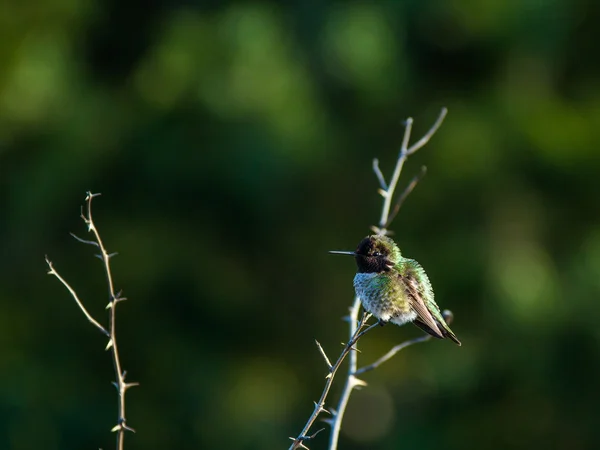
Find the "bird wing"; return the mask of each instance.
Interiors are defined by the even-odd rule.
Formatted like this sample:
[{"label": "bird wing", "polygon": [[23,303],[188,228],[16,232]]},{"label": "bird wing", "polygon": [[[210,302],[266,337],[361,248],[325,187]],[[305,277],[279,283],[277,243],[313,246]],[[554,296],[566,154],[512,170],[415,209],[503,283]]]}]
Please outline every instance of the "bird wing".
[{"label": "bird wing", "polygon": [[[407,296],[410,307],[417,315],[417,320],[431,330],[431,334],[439,338],[445,338],[437,323],[440,319],[436,319],[425,303],[425,299],[433,294],[429,281],[422,270],[416,271],[410,264],[404,274],[400,275],[407,292]],[[437,312],[436,316],[441,315],[438,310],[433,312]]]},{"label": "bird wing", "polygon": [[[422,267],[414,260],[406,259],[405,263],[403,279],[410,307],[416,312],[417,316],[413,323],[426,332],[436,337],[441,338],[449,337],[453,341],[460,347],[461,343],[447,324],[438,306],[433,300],[433,290],[426,274]],[[427,298],[432,300],[426,304]]]}]

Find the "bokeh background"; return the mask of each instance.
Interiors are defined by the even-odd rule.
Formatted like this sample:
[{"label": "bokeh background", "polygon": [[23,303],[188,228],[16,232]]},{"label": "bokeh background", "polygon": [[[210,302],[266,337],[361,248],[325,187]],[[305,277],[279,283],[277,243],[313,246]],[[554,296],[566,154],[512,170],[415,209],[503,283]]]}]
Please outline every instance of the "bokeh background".
[{"label": "bokeh background", "polygon": [[[120,252],[112,262],[116,284],[129,299],[118,308],[118,333],[124,367],[141,386],[128,393],[128,420],[138,433],[126,436],[126,449],[285,449],[303,426],[324,384],[325,367],[312,341],[317,338],[333,359],[347,337],[347,325],[341,320],[352,300],[353,261],[325,253],[331,249],[352,249],[378,220],[381,204],[370,162],[377,156],[389,178],[403,134],[402,119],[415,117],[414,137],[424,134],[445,105],[449,116],[431,143],[408,161],[400,183],[402,187],[426,164],[429,173],[409,198],[392,227],[405,255],[419,260],[430,274],[440,305],[455,312],[454,328],[464,346],[440,340],[411,347],[365,378],[370,386],[352,396],[341,436],[340,449],[598,449],[600,354],[600,181],[600,109],[600,4],[592,0],[319,2],[31,0],[1,3],[0,10],[0,437],[0,449],[113,449],[116,402],[111,364],[104,337],[89,325],[59,281],[46,275],[44,257],[47,253],[96,317],[105,321],[106,292],[101,265],[90,248],[72,240],[69,231],[87,237],[78,213],[88,189],[103,194],[95,203],[95,218],[109,251]],[[414,326],[375,329],[362,343],[361,363],[371,362],[394,345],[421,333]],[[326,448],[328,430],[309,445],[313,450]]]}]

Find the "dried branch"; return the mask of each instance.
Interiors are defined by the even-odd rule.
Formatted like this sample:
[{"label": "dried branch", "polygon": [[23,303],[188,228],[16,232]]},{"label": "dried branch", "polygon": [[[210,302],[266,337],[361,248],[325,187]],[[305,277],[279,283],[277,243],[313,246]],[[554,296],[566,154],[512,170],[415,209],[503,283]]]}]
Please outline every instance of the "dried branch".
[{"label": "dried branch", "polygon": [[421,179],[426,175],[427,171],[426,166],[422,166],[420,173],[416,175],[405,189],[394,206],[393,210],[389,216],[384,228],[387,229],[393,221],[398,213],[401,207],[408,196],[413,190]]},{"label": "dried branch", "polygon": [[[357,342],[365,334],[379,324],[376,323],[366,327],[366,323],[370,315],[365,312],[361,320],[358,320],[361,303],[360,298],[355,297],[348,316],[350,340],[345,346],[336,362],[332,365],[320,343],[316,341],[317,346],[329,369],[325,385],[319,401],[315,403],[315,407],[303,429],[297,437],[290,438],[293,442],[289,449],[306,448],[305,442],[314,438],[321,430],[311,435],[307,434],[321,412],[328,412],[333,415],[331,419],[326,420],[332,427],[329,446],[329,450],[336,450],[341,425],[347,404],[352,391],[357,388],[367,384],[355,376],[373,369],[389,359],[399,351],[409,345],[430,339],[428,335],[406,342],[395,347],[373,364],[357,370]],[[409,147],[410,136],[413,122],[412,118],[407,118],[405,131],[399,155],[389,184],[386,183],[385,178],[380,168],[378,159],[374,159],[372,167],[380,186],[378,191],[384,199],[378,227],[371,227],[377,233],[383,235],[388,234],[388,228],[400,209],[404,201],[424,175],[426,170],[423,166],[420,174],[413,178],[399,198],[390,214],[392,202],[396,188],[404,163],[408,157],[425,145],[437,130],[447,114],[447,109],[443,108],[435,123],[425,135],[416,143]],[[349,353],[349,365],[346,379],[338,405],[337,409],[330,408],[330,412],[325,409],[325,402],[335,376],[340,366]]]},{"label": "dried branch", "polygon": [[[421,168],[421,173],[412,180],[400,196],[391,215],[390,211],[395,191],[403,166],[407,158],[425,145],[440,127],[447,113],[447,108],[442,108],[441,112],[433,126],[429,130],[419,141],[409,147],[410,135],[412,130],[413,118],[408,118],[405,123],[405,130],[398,158],[389,185],[385,184],[385,179],[380,169],[378,159],[373,160],[373,169],[380,185],[379,192],[384,199],[378,227],[372,227],[373,231],[382,235],[388,234],[388,228],[400,209],[404,201],[425,174],[425,169]],[[330,422],[332,427],[328,450],[337,450],[337,446],[342,422],[351,393],[356,388],[365,383],[356,377],[359,373],[363,373],[368,370],[357,371],[357,356],[354,352],[350,358],[346,380],[337,408]],[[360,298],[356,296],[350,310],[350,335],[357,333],[355,328],[361,304]],[[418,342],[422,342],[429,339],[424,336],[417,341],[403,344],[394,353],[388,352],[382,359],[389,355],[387,359],[373,363],[378,365],[390,358],[401,349]]]},{"label": "dried branch", "polygon": [[[365,312],[362,318],[355,326],[355,330],[347,344],[344,344],[343,350],[335,363],[330,367],[328,375],[326,377],[326,382],[319,401],[315,403],[315,407],[311,415],[305,425],[303,429],[297,437],[290,437],[293,442],[289,449],[292,450],[299,448],[307,448],[303,443],[315,437],[318,432],[312,435],[308,435],[309,430],[316,420],[321,412],[332,413],[325,408],[325,403],[336,373],[342,363],[348,354],[355,355],[356,345],[360,338],[379,324],[377,322],[367,327],[367,322],[371,315]],[[319,348],[326,361],[328,361],[321,346],[317,343]]]},{"label": "dried branch", "polygon": [[[379,234],[385,235],[390,224],[389,216],[393,197],[403,166],[407,158],[425,145],[440,127],[447,113],[447,108],[442,108],[441,112],[433,126],[430,129],[418,142],[408,147],[412,130],[413,118],[407,118],[405,131],[398,159],[388,187],[387,189],[383,188],[379,191],[384,199],[384,201],[378,227],[376,229]],[[380,178],[379,172],[375,170],[377,177]]]},{"label": "dried branch", "polygon": [[110,333],[98,322],[94,319],[84,306],[78,297],[75,291],[63,277],[55,270],[52,262],[48,258],[48,256],[45,256],[45,260],[49,268],[48,274],[53,275],[64,285],[86,317],[88,321],[92,323],[98,330],[108,337],[110,337]]},{"label": "dried branch", "polygon": [[[359,375],[364,373],[375,369],[385,362],[392,358],[394,355],[405,348],[414,344],[425,342],[430,340],[434,336],[427,334],[421,336],[404,342],[395,346],[391,349],[384,355],[373,363],[363,367],[357,370],[353,373],[354,376]],[[447,324],[450,325],[454,316],[450,310],[444,310],[442,314]]]},{"label": "dried branch", "polygon": [[329,371],[330,370],[332,369],[332,365],[324,350],[319,342],[315,339],[315,342],[328,367]]},{"label": "dried branch", "polygon": [[88,229],[93,235],[95,240],[84,240],[71,233],[74,238],[80,242],[97,247],[100,251],[97,257],[102,260],[108,286],[109,302],[107,306],[109,310],[109,325],[108,329],[99,324],[89,313],[82,303],[73,289],[57,272],[47,256],[46,261],[50,269],[48,273],[57,277],[70,293],[88,320],[98,329],[109,338],[106,350],[110,349],[114,367],[116,380],[112,383],[118,391],[118,417],[117,424],[110,430],[117,433],[116,444],[117,450],[123,450],[125,431],[136,431],[127,425],[125,415],[125,395],[127,390],[139,384],[126,382],[126,371],[122,370],[117,342],[116,329],[116,304],[127,299],[121,296],[121,292],[115,293],[114,284],[109,260],[118,253],[107,253],[92,217],[92,199],[100,195],[88,192],[85,199],[86,203],[86,213],[82,207],[81,217]]}]

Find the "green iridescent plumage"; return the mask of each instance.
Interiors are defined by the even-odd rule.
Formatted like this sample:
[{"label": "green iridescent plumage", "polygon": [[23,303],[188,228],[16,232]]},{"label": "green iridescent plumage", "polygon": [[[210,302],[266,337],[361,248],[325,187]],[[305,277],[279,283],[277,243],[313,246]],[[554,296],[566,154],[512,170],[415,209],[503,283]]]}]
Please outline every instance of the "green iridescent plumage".
[{"label": "green iridescent plumage", "polygon": [[354,280],[354,286],[364,308],[383,323],[390,322],[400,325],[410,321],[432,336],[442,339],[448,337],[460,346],[461,344],[446,322],[434,298],[433,290],[427,274],[417,261],[402,257],[400,249],[390,237],[375,235],[367,237],[361,241],[355,252],[332,252],[354,255],[358,270]]}]

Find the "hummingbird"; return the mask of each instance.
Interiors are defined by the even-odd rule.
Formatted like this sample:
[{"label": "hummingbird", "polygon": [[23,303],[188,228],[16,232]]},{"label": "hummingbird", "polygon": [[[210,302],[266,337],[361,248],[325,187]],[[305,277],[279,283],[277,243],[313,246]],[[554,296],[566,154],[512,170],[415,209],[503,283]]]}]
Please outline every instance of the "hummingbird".
[{"label": "hummingbird", "polygon": [[417,261],[403,257],[399,247],[391,238],[381,235],[369,235],[362,240],[355,251],[330,251],[330,253],[354,256],[357,266],[357,272],[354,278],[354,287],[357,295],[360,299],[364,309],[378,319],[381,326],[388,322],[400,325],[411,322],[432,336],[440,339],[449,338],[460,346],[461,343],[446,322],[434,298],[433,290],[426,272]]}]

